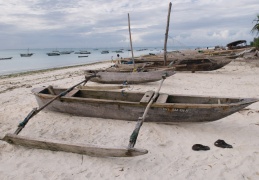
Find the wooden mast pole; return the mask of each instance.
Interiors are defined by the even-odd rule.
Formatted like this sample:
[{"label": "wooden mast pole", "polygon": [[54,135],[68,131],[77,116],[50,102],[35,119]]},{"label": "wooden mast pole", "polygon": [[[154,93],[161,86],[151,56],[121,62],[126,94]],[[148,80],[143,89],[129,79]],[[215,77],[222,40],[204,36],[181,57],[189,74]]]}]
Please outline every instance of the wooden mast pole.
[{"label": "wooden mast pole", "polygon": [[129,31],[130,43],[131,49],[132,59],[134,67],[135,70],[135,64],[133,51],[132,42],[131,34],[130,21],[130,17],[128,12],[128,25]]},{"label": "wooden mast pole", "polygon": [[167,59],[167,45],[168,33],[169,29],[170,15],[172,3],[170,1],[169,6],[167,20],[167,24],[165,36],[164,49],[164,67],[166,65]]}]

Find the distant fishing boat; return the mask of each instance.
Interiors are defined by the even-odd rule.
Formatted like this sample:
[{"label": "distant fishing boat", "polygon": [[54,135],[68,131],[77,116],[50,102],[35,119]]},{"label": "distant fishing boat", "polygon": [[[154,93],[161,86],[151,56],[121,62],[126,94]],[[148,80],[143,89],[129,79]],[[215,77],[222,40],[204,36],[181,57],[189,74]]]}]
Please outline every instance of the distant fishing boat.
[{"label": "distant fishing boat", "polygon": [[61,54],[58,52],[51,52],[46,54],[49,56],[59,56]]},{"label": "distant fishing boat", "polygon": [[63,54],[70,54],[74,51],[60,51],[59,53],[62,55]]},{"label": "distant fishing boat", "polygon": [[117,50],[115,51],[112,52],[121,53],[125,53],[121,50]]},{"label": "distant fishing boat", "polygon": [[13,58],[11,57],[8,57],[4,58],[0,58],[0,60],[8,60]]},{"label": "distant fishing boat", "polygon": [[89,57],[87,56],[78,56],[78,58]]},{"label": "distant fishing boat", "polygon": [[92,53],[86,50],[84,51],[80,50],[82,51],[76,52],[74,53],[77,54],[90,54]]},{"label": "distant fishing boat", "polygon": [[80,54],[91,54],[91,52],[87,51],[80,51],[79,55]]},{"label": "distant fishing boat", "polygon": [[102,54],[108,54],[110,52],[107,50],[105,50],[100,53]]},{"label": "distant fishing boat", "polygon": [[29,49],[28,47],[27,53],[21,53],[20,56],[23,57],[29,57],[33,55],[35,53],[29,53]]}]

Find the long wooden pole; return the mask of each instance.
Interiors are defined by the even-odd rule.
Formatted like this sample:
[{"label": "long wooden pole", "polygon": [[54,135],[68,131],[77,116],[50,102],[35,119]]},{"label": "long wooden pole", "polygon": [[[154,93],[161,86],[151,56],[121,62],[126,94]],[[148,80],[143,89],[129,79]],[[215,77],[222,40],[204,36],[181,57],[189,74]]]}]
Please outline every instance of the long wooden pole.
[{"label": "long wooden pole", "polygon": [[71,91],[76,87],[83,83],[85,83],[90,79],[97,76],[96,74],[88,77],[86,77],[84,78],[86,79],[81,82],[69,88],[65,91],[60,93],[60,94],[56,96],[48,102],[42,106],[37,109],[38,108],[33,108],[33,109],[27,116],[23,121],[24,122],[19,123],[18,127],[14,133],[14,134],[18,135],[26,125],[31,118],[37,114],[46,107],[54,101],[59,98],[63,96],[64,96]]},{"label": "long wooden pole", "polygon": [[143,116],[138,118],[138,121],[135,128],[130,137],[129,143],[128,145],[128,149],[130,149],[134,148],[134,146],[136,142],[140,129],[145,119],[149,109],[150,109],[150,107],[154,101],[157,97],[160,90],[165,79],[166,79],[166,75],[165,75],[163,76],[162,77],[162,81],[161,79],[160,84],[154,95],[148,104],[144,112]]},{"label": "long wooden pole", "polygon": [[167,24],[165,36],[164,49],[164,67],[166,65],[167,59],[167,45],[168,33],[169,29],[170,15],[172,3],[170,1],[169,6],[169,7],[167,19]]},{"label": "long wooden pole", "polygon": [[130,21],[130,17],[128,12],[128,25],[129,31],[130,43],[131,49],[132,59],[134,67],[135,70],[135,64],[133,51],[132,42],[131,34]]}]

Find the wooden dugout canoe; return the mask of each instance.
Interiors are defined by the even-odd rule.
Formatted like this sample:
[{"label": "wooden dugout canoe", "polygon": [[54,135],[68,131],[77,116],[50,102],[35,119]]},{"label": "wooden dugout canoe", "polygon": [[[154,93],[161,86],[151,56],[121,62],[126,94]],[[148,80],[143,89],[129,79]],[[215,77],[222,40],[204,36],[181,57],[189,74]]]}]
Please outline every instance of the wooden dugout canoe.
[{"label": "wooden dugout canoe", "polygon": [[[80,116],[114,119],[132,121],[137,121],[139,116],[141,117],[148,103],[154,94],[153,90],[145,93],[131,92],[122,91],[120,92],[100,90],[83,90],[76,89],[50,104],[46,109],[59,112],[68,113]],[[166,123],[197,122],[206,122],[218,120],[234,113],[248,106],[253,103],[258,101],[258,99],[250,98],[234,98],[214,97],[196,96],[170,95],[162,93],[159,93],[158,97],[151,106],[146,117],[145,121],[150,122]],[[46,103],[54,97],[47,87],[33,89],[32,91],[36,97],[39,107]],[[55,94],[61,93],[65,89],[55,88],[53,90]]]},{"label": "wooden dugout canoe", "polygon": [[[171,65],[176,67],[176,71],[193,71],[191,72],[200,71],[210,71],[219,69],[225,66],[231,62],[233,60],[229,59],[220,59],[214,60],[216,59],[203,58],[199,58],[201,59],[184,60],[176,61]],[[181,65],[185,65],[186,66],[181,66]]]},{"label": "wooden dugout canoe", "polygon": [[[169,58],[168,62],[167,62],[166,66],[163,66],[163,59],[159,58],[155,58],[149,57],[151,58],[137,59],[135,60],[136,64],[140,63],[147,62],[153,63],[154,64],[145,68],[149,69],[147,68],[161,67],[175,67],[175,70],[178,71],[193,71],[191,72],[200,71],[211,71],[219,69],[225,66],[231,62],[233,60],[228,58],[225,59],[221,57],[215,57],[211,58],[203,57],[195,58],[197,57],[190,57],[172,59]],[[126,59],[125,62],[127,62]]]},{"label": "wooden dugout canoe", "polygon": [[152,68],[154,69],[150,69],[143,72],[139,72],[119,71],[113,71],[115,72],[104,70],[86,70],[85,72],[86,76],[89,76],[95,74],[100,77],[98,77],[90,79],[90,81],[95,82],[107,84],[122,84],[126,82],[128,83],[126,84],[138,84],[142,83],[153,82],[161,80],[164,75],[167,77],[171,76],[176,73],[175,72],[175,68],[166,68],[156,69]]}]

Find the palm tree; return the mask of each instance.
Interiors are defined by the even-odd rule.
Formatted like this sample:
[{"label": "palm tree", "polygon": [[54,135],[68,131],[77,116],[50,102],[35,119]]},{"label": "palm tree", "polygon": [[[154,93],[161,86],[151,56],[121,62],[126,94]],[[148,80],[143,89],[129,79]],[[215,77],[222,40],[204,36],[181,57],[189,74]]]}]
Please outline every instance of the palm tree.
[{"label": "palm tree", "polygon": [[259,32],[259,13],[257,16],[257,19],[255,19],[252,21],[257,23],[253,26],[253,27],[251,31],[252,33],[256,33],[258,36]]}]

